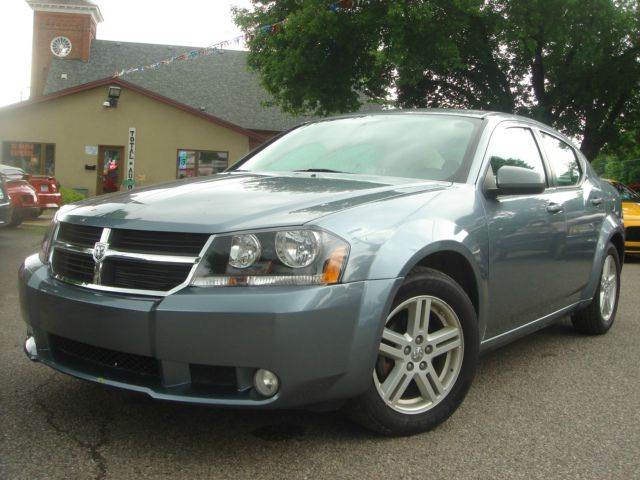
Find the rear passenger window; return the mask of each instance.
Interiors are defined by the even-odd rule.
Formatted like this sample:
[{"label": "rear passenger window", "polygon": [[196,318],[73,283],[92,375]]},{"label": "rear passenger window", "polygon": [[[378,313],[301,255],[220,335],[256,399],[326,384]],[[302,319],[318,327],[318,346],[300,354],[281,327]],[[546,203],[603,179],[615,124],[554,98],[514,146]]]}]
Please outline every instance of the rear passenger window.
[{"label": "rear passenger window", "polygon": [[512,127],[497,131],[491,141],[490,153],[491,151],[490,163],[494,176],[502,166],[513,166],[527,168],[537,172],[544,178],[546,177],[541,156],[531,130],[527,128],[517,127]]},{"label": "rear passenger window", "polygon": [[582,174],[579,162],[573,148],[563,141],[541,131],[544,148],[551,167],[554,171],[559,186],[573,186],[578,184]]}]

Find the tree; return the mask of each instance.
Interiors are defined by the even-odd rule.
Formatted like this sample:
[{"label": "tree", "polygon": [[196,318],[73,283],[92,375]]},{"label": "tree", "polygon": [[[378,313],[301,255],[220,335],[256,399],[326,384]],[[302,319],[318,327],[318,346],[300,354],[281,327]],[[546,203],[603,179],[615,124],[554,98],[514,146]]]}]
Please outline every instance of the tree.
[{"label": "tree", "polygon": [[397,107],[450,107],[486,109],[525,114],[552,125],[570,136],[581,139],[581,149],[590,160],[596,157],[605,145],[617,142],[630,119],[637,118],[640,107],[640,17],[637,0],[359,0],[289,0],[267,1],[253,0],[253,9],[234,9],[235,20],[248,36],[249,65],[260,73],[263,84],[280,107],[289,112],[322,115],[356,110],[362,102],[362,94],[382,103],[392,96]]},{"label": "tree", "polygon": [[634,131],[623,132],[616,145],[607,145],[602,152],[592,163],[593,166],[597,173],[606,178],[617,180],[626,184],[640,184],[640,128]]}]

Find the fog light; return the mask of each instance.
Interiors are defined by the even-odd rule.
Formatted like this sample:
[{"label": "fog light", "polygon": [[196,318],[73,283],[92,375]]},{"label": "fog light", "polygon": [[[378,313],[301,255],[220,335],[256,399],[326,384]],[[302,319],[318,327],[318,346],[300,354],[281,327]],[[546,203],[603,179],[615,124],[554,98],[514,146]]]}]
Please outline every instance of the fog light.
[{"label": "fog light", "polygon": [[38,355],[37,350],[35,339],[33,336],[29,336],[25,341],[24,350],[27,355],[29,359],[34,361],[37,360]]},{"label": "fog light", "polygon": [[278,390],[279,386],[279,381],[277,376],[272,372],[268,370],[262,369],[258,369],[254,376],[254,386],[258,392],[262,395],[266,397],[270,397],[276,394]]}]

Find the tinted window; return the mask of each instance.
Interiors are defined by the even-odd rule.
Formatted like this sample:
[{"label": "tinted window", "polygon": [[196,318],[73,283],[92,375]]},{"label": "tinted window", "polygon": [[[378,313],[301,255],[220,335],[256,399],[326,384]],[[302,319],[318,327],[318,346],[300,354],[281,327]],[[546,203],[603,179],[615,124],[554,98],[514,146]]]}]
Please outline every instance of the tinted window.
[{"label": "tinted window", "polygon": [[302,126],[285,135],[243,163],[238,169],[253,171],[273,171],[328,170],[356,174],[436,180],[465,181],[469,166],[468,152],[475,134],[482,123],[480,119],[460,116],[412,114],[362,116],[325,121]]},{"label": "tinted window", "polygon": [[516,127],[502,129],[495,133],[491,141],[491,153],[490,162],[494,175],[503,166],[513,166],[526,168],[538,172],[544,178],[546,178],[541,156],[531,130],[526,128]]},{"label": "tinted window", "polygon": [[580,181],[581,175],[581,171],[579,163],[573,148],[563,141],[541,131],[544,148],[549,162],[556,175],[559,186],[571,186],[575,185]]}]

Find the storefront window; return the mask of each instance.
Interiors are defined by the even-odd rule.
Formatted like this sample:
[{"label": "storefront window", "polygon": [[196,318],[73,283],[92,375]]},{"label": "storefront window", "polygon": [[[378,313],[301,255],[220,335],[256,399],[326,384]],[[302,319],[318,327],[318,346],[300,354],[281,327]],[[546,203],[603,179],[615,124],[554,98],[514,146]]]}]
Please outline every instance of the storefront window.
[{"label": "storefront window", "polygon": [[53,176],[55,173],[55,146],[52,144],[46,144],[27,142],[3,142],[3,152],[2,161],[4,164],[14,166],[22,169],[26,172],[33,175],[48,175]]},{"label": "storefront window", "polygon": [[224,171],[228,166],[228,152],[188,150],[178,150],[177,167],[177,178],[187,178],[191,177],[212,175]]}]

